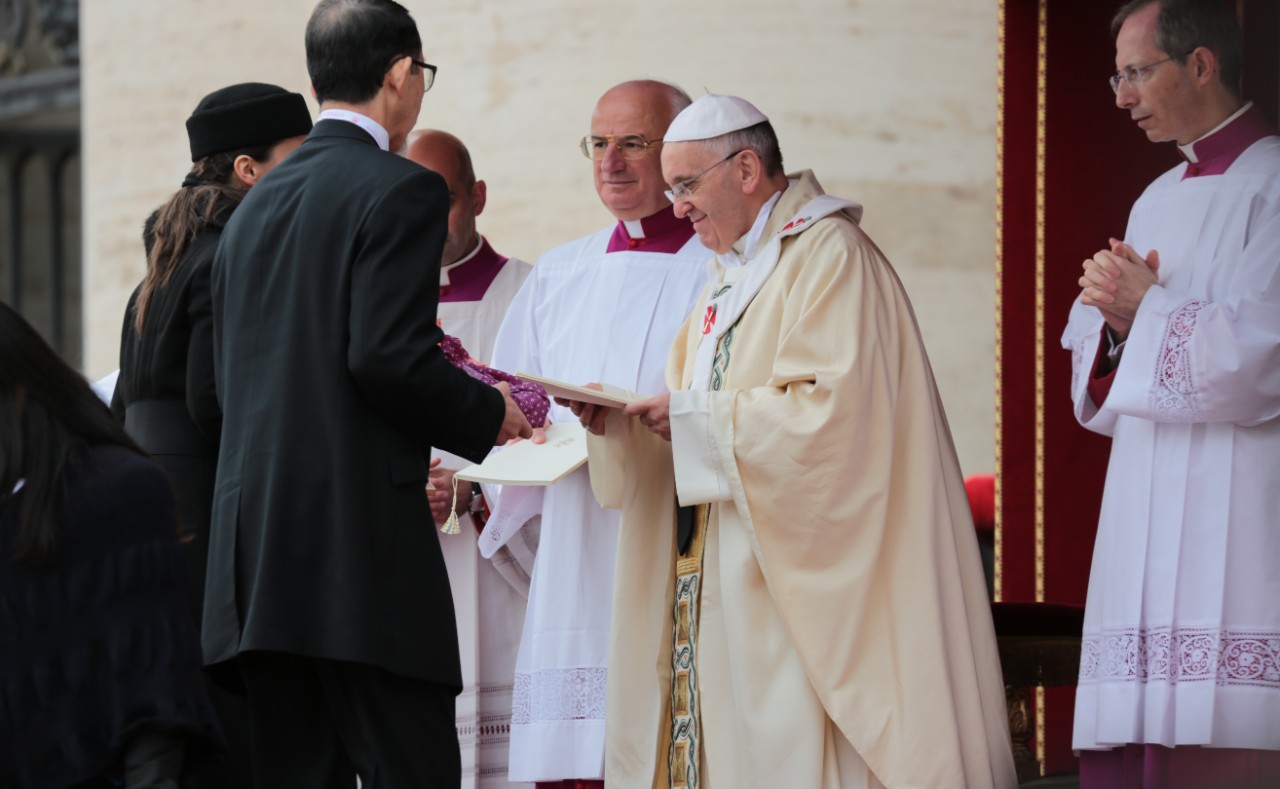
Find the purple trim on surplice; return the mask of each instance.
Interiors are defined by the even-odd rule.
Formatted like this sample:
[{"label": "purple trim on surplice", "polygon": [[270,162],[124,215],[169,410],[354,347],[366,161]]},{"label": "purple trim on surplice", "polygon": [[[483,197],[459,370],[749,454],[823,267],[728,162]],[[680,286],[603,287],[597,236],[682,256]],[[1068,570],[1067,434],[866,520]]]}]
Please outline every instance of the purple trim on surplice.
[{"label": "purple trim on surplice", "polygon": [[1182,179],[1201,176],[1222,174],[1249,147],[1263,138],[1277,134],[1255,104],[1226,126],[1203,139],[1197,141],[1191,145],[1198,162],[1188,162]]},{"label": "purple trim on surplice", "polygon": [[674,254],[682,248],[694,234],[692,223],[686,218],[675,217],[674,206],[670,206],[640,220],[643,236],[631,237],[624,222],[618,222],[607,246],[606,253],[634,250],[649,252]]},{"label": "purple trim on surplice", "polygon": [[442,279],[439,302],[451,302],[478,301],[482,299],[488,288],[508,260],[494,251],[485,238],[481,237],[480,247],[470,258],[447,269],[447,285]]}]

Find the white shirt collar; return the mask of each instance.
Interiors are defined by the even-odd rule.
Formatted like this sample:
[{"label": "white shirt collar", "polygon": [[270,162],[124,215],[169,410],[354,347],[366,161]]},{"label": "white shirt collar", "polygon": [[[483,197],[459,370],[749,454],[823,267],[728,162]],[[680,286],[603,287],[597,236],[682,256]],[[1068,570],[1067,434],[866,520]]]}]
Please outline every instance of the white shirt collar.
[{"label": "white shirt collar", "polygon": [[1243,114],[1253,106],[1253,102],[1249,101],[1215,127],[1205,134],[1188,144],[1178,146],[1182,153],[1190,163],[1194,164],[1199,163],[1194,148],[1196,143],[1209,137],[1222,129]]},{"label": "white shirt collar", "polygon": [[773,209],[783,193],[781,190],[774,193],[770,198],[761,208],[750,230],[734,244],[731,250],[720,256],[721,261],[727,266],[739,266],[746,265],[755,255],[769,217]]},{"label": "white shirt collar", "polygon": [[330,108],[322,111],[316,120],[339,120],[353,123],[370,134],[381,149],[389,152],[389,133],[383,126],[371,118],[355,111],[343,109]]}]

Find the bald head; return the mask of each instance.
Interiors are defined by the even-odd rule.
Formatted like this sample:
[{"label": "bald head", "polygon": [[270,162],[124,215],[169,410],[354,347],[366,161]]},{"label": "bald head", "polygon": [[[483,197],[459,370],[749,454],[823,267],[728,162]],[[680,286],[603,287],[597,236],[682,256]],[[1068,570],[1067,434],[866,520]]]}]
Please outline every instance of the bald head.
[{"label": "bald head", "polygon": [[[676,86],[654,80],[636,80],[622,83],[611,88],[601,96],[592,113],[590,135],[606,137],[637,133],[650,142],[660,141],[674,117],[692,102],[687,94]],[[646,150],[639,159],[627,159],[612,145],[606,147],[603,157],[594,161],[594,178],[599,198],[616,218],[625,221],[642,219],[670,206],[664,194],[666,185],[662,178],[659,155],[661,143]]]},{"label": "bald head", "polygon": [[408,138],[408,144],[405,154],[407,158],[440,173],[438,168],[431,166],[430,161],[439,163],[451,158],[464,183],[470,184],[475,182],[474,170],[469,152],[460,139],[445,131],[430,129],[412,131]]},{"label": "bald head", "polygon": [[411,133],[405,154],[407,158],[441,175],[444,179],[449,191],[449,207],[448,234],[442,255],[441,265],[449,265],[471,253],[480,242],[474,219],[484,210],[487,194],[485,182],[476,180],[470,154],[462,141],[453,135],[439,130],[421,130]]},{"label": "bald head", "polygon": [[630,96],[665,109],[664,115],[666,115],[664,126],[668,125],[678,114],[692,103],[691,97],[682,89],[675,85],[663,81],[646,79],[623,82],[606,91],[601,100],[616,92]]}]

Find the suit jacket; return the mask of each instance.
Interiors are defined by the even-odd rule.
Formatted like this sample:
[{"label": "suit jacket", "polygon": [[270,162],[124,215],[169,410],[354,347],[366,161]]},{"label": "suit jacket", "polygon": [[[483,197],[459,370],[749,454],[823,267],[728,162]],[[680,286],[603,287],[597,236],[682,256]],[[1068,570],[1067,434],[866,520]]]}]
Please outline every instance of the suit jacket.
[{"label": "suit jacket", "polygon": [[402,675],[461,687],[456,628],[448,580],[424,490],[431,445],[479,461],[493,445],[505,414],[501,394],[450,365],[437,345],[443,336],[436,324],[440,256],[447,230],[448,195],[443,178],[407,160],[380,150],[368,134],[347,121],[318,122],[304,144],[251,190],[224,230],[212,270],[214,379],[224,415],[213,507],[203,637],[206,664],[218,664],[250,649],[372,664]]},{"label": "suit jacket", "polygon": [[[210,221],[189,244],[168,280],[153,291],[141,336],[135,329],[134,311],[141,285],[134,291],[124,315],[119,363],[121,368],[110,406],[133,439],[167,472],[177,496],[181,530],[187,538],[182,545],[189,599],[195,620],[199,625],[205,586],[210,506],[213,493],[221,418],[215,392],[212,355],[212,311],[209,274],[222,229],[238,203],[223,198]],[[155,213],[148,221],[143,235],[149,254]]]}]

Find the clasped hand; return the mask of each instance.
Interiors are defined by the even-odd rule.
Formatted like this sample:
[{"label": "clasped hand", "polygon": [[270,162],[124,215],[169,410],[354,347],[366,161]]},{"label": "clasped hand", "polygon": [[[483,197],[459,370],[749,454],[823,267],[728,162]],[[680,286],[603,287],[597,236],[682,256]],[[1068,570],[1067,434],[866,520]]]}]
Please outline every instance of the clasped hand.
[{"label": "clasped hand", "polygon": [[1148,289],[1157,282],[1159,263],[1158,251],[1152,250],[1145,260],[1130,246],[1115,238],[1110,238],[1110,249],[1101,250],[1082,263],[1083,275],[1077,280],[1082,289],[1081,300],[1084,305],[1097,307],[1112,330],[1122,340],[1127,337],[1138,308]]},{"label": "clasped hand", "polygon": [[451,509],[460,515],[468,510],[472,495],[472,487],[470,482],[459,482],[456,505],[454,505],[454,470],[439,466],[442,458],[434,458],[430,461],[428,478],[430,486],[426,492],[433,519],[437,526],[442,526],[448,518]]}]

